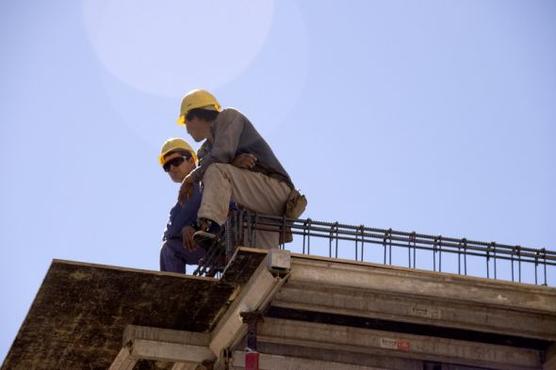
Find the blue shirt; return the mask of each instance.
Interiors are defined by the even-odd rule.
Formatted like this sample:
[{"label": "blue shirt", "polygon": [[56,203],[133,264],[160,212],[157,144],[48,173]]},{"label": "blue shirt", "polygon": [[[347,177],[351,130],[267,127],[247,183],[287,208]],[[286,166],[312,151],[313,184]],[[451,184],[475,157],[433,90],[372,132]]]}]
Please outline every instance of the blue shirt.
[{"label": "blue shirt", "polygon": [[190,225],[192,226],[196,224],[197,220],[197,213],[200,207],[202,195],[199,183],[194,183],[193,186],[192,197],[185,202],[183,207],[177,203],[170,211],[169,219],[163,235],[163,241],[174,239],[182,239],[181,231],[184,226]]}]

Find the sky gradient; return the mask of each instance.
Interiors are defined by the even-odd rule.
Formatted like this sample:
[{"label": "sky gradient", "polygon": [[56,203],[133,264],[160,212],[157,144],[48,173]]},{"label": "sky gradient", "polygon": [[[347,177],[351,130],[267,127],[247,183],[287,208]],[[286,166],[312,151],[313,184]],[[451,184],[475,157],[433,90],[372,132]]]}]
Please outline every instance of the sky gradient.
[{"label": "sky gradient", "polygon": [[[1,182],[0,186],[1,306],[0,358],[4,358],[53,258],[157,270],[161,234],[178,189],[156,163],[161,144],[168,137],[181,136],[189,140],[186,131],[175,124],[182,94],[199,86],[212,90],[224,106],[233,106],[246,114],[269,143],[297,185],[308,197],[309,205],[304,217],[322,220],[521,245],[556,250],[556,146],[556,2],[548,0],[428,1],[343,1],[334,0],[231,2],[159,1],[6,1],[0,3]],[[556,272],[549,271],[549,284],[556,286]],[[531,270],[525,280],[532,282]]]}]

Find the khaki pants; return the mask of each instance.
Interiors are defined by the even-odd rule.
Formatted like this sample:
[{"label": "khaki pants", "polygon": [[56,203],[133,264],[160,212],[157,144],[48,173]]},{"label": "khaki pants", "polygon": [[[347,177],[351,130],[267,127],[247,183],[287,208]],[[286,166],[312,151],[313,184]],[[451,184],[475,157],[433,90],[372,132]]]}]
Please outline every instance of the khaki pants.
[{"label": "khaki pants", "polygon": [[[203,194],[200,208],[197,217],[211,219],[221,225],[225,223],[228,213],[230,200],[251,211],[264,214],[279,216],[283,215],[285,204],[292,189],[285,183],[260,173],[238,168],[230,164],[212,163],[207,169],[203,177]],[[279,232],[263,231],[257,230],[255,245],[261,248],[275,248],[279,246]]]}]

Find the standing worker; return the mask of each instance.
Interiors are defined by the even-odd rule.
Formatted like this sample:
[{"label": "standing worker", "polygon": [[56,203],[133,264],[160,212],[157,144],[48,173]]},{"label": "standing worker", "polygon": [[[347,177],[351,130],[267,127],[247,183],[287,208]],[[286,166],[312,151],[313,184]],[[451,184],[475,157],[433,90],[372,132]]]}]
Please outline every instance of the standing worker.
[{"label": "standing worker", "polygon": [[[160,253],[160,270],[169,272],[186,273],[186,264],[198,264],[200,259],[206,254],[204,249],[192,244],[192,238],[197,220],[197,214],[201,201],[201,192],[199,182],[191,185],[191,196],[182,206],[178,203],[171,209],[168,222],[163,235],[163,241]],[[180,138],[173,138],[166,141],[163,145],[160,152],[159,161],[164,170],[169,175],[171,180],[180,184],[189,173],[196,167],[197,157],[194,151],[186,141]]]},{"label": "standing worker", "polygon": [[[193,237],[200,243],[209,243],[216,239],[221,226],[225,223],[228,213],[228,206],[231,200],[246,209],[254,212],[276,216],[298,217],[305,205],[305,198],[296,191],[288,174],[274,154],[270,147],[257,131],[251,122],[238,110],[231,108],[223,109],[214,96],[206,90],[197,89],[190,92],[182,99],[178,123],[185,126],[187,131],[196,142],[205,141],[199,151],[203,155],[198,166],[185,177],[180,188],[179,203],[194,196],[195,184],[202,181],[203,185],[202,201],[198,213],[198,230]],[[278,248],[280,235],[278,231],[257,231],[257,246],[265,248]],[[231,163],[235,157],[245,153],[250,155],[246,168],[235,167]],[[290,207],[285,206],[293,203],[293,213]]]}]

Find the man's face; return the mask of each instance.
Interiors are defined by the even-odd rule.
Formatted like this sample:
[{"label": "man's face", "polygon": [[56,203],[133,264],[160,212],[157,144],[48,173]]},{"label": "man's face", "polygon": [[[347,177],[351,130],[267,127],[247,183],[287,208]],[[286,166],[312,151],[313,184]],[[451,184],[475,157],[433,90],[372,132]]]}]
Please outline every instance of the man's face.
[{"label": "man's face", "polygon": [[197,143],[207,138],[208,122],[198,118],[199,117],[195,117],[190,120],[186,120],[186,130]]},{"label": "man's face", "polygon": [[180,184],[183,180],[195,167],[193,158],[189,155],[185,159],[186,155],[182,153],[171,153],[165,157],[165,165],[169,166],[167,171],[170,177],[173,181]]}]

